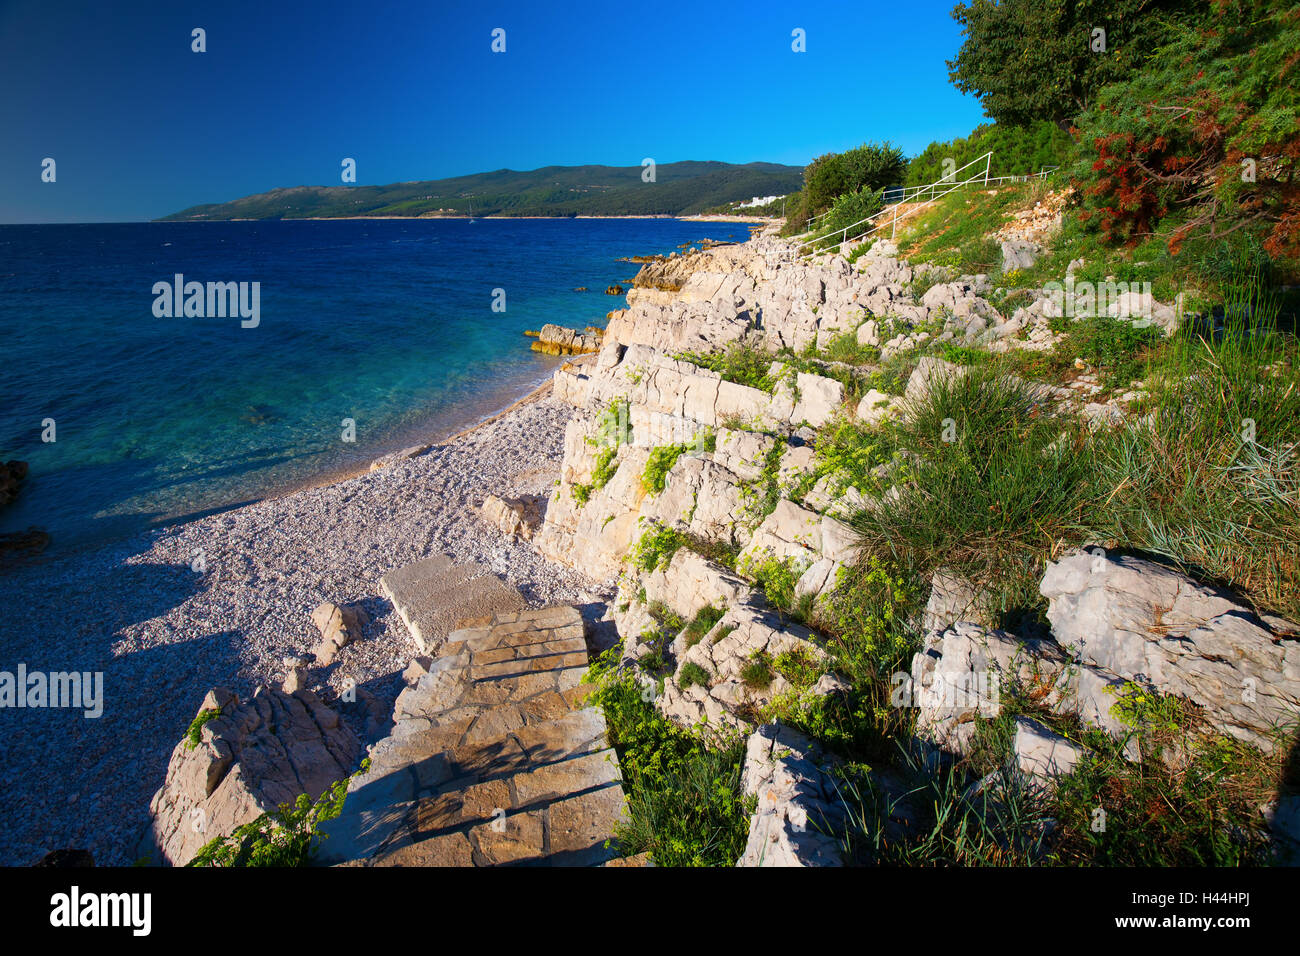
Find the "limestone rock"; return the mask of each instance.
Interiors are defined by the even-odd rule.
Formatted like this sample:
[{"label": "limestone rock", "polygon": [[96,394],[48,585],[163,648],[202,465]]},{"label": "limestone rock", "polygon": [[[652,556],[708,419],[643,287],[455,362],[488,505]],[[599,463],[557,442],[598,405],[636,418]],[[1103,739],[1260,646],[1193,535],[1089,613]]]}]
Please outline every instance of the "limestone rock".
[{"label": "limestone rock", "polygon": [[1022,716],[1016,718],[1016,731],[1012,742],[1018,770],[1037,782],[1046,783],[1072,772],[1087,754],[1087,749],[1054,732],[1038,721]]},{"label": "limestone rock", "polygon": [[1051,690],[1066,667],[1069,658],[1057,647],[1048,641],[1023,641],[1004,631],[985,628],[962,621],[942,631],[932,631],[925,636],[923,650],[914,655],[910,676],[894,691],[900,704],[917,708],[917,734],[944,749],[961,755],[971,743],[976,716],[989,719],[1000,713],[1003,688],[1010,685]]},{"label": "limestone rock", "polygon": [[589,689],[580,682],[588,664],[582,615],[575,607],[556,607],[496,614],[482,624],[454,631],[420,678],[397,697],[392,732],[371,747],[369,769],[351,780],[340,816],[321,825],[323,841],[316,864],[378,866],[484,866],[538,863],[557,865],[600,865],[617,852],[607,845],[622,814],[624,801],[617,758],[605,741],[605,721],[600,709],[582,706]]},{"label": "limestone rock", "polygon": [[1278,621],[1266,622],[1227,594],[1199,583],[1176,571],[1142,558],[1109,554],[1095,548],[1095,553],[1081,552],[1049,564],[1039,589],[1049,602],[1048,615],[1056,640],[1085,662],[1114,677],[1186,698],[1202,706],[1212,723],[1236,737],[1269,749],[1268,731],[1293,719],[1300,707],[1300,628]]},{"label": "limestone rock", "polygon": [[313,623],[321,633],[321,640],[312,652],[319,666],[327,666],[332,663],[339,650],[361,636],[369,619],[364,610],[354,605],[339,606],[329,602],[324,602],[312,611],[311,618]]},{"label": "limestone rock", "polygon": [[976,592],[968,580],[941,568],[932,574],[930,595],[924,611],[922,627],[924,631],[944,630],[960,621],[965,621],[990,627],[993,623],[988,606],[988,597]]},{"label": "limestone rock", "polygon": [[531,540],[542,522],[543,514],[542,502],[534,497],[516,499],[512,498],[503,498],[489,494],[485,499],[480,510],[481,517],[489,525],[499,530],[504,534],[524,540]]},{"label": "limestone rock", "polygon": [[163,785],[150,804],[151,825],[142,845],[143,854],[176,865],[186,864],[203,845],[306,793],[313,801],[328,787],[355,769],[361,745],[337,714],[307,689],[290,694],[262,687],[251,699],[243,701],[224,687],[208,693],[198,714],[219,708],[221,714],[202,725],[197,746],[184,739],[174,749]]},{"label": "limestone rock", "polygon": [[834,783],[824,768],[830,763],[814,742],[795,731],[778,724],[766,724],[756,730],[747,741],[742,784],[744,792],[758,800],[745,849],[737,865],[743,867],[791,867],[844,865],[836,834],[844,827],[844,814]]},{"label": "limestone rock", "polygon": [[896,398],[871,387],[864,395],[857,406],[856,415],[860,420],[873,425],[899,415],[900,411],[899,403]]},{"label": "limestone rock", "polygon": [[1034,266],[1042,252],[1042,247],[1037,243],[1026,240],[1012,240],[1002,242],[1001,247],[1003,273],[1015,270],[1027,270]]},{"label": "limestone rock", "polygon": [[[547,323],[537,334],[531,346],[532,350],[554,355],[572,355],[598,352],[601,348],[603,333],[597,329],[581,332],[558,325]],[[621,287],[619,292],[614,294],[622,294]]]}]

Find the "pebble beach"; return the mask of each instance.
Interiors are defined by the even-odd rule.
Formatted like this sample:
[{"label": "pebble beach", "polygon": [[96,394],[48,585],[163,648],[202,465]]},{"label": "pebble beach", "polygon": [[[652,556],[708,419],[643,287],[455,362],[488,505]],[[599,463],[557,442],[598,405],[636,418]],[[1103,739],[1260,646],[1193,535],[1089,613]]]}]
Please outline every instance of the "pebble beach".
[{"label": "pebble beach", "polygon": [[395,456],[373,471],[142,534],[102,548],[6,569],[0,581],[11,615],[1,631],[7,661],[24,662],[29,670],[103,672],[103,716],[92,719],[75,710],[0,710],[0,755],[6,781],[0,801],[0,865],[27,865],[60,846],[90,849],[98,865],[130,865],[147,818],[150,798],[163,781],[170,755],[209,688],[224,684],[240,694],[283,680],[286,658],[307,656],[320,637],[309,616],[322,601],[359,602],[371,618],[363,639],[344,647],[335,663],[312,679],[336,691],[349,678],[387,710],[401,687],[400,673],[418,650],[389,602],[379,595],[378,579],[390,570],[436,554],[481,564],[521,591],[530,606],[592,603],[607,593],[599,583],[543,560],[532,548],[485,525],[476,512],[485,495],[549,495],[559,472],[569,406],[550,398],[546,385],[498,417],[411,457]]}]

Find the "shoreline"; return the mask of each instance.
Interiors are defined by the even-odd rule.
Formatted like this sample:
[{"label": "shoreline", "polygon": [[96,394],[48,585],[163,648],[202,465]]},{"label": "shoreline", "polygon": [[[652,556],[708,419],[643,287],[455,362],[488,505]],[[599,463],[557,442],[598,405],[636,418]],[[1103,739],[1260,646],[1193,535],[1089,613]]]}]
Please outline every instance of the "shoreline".
[{"label": "shoreline", "polygon": [[[34,670],[103,674],[104,714],[93,721],[62,709],[0,710],[0,749],[8,770],[0,807],[12,824],[0,834],[0,865],[29,865],[58,847],[85,847],[100,865],[130,865],[149,816],[150,798],[165,779],[171,756],[207,692],[222,686],[245,698],[260,686],[280,687],[293,661],[312,661],[321,636],[310,615],[322,602],[360,607],[369,619],[362,632],[327,665],[311,665],[306,684],[333,705],[365,745],[373,741],[367,720],[377,713],[389,714],[404,685],[403,672],[420,649],[378,582],[389,572],[440,554],[494,576],[519,592],[528,607],[605,605],[613,600],[614,583],[543,557],[531,543],[505,534],[480,516],[485,497],[550,499],[561,475],[566,431],[576,409],[553,394],[555,369],[596,362],[595,354],[558,358],[542,382],[507,384],[494,407],[478,407],[459,422],[442,425],[433,441],[395,433],[390,449],[316,472],[268,493],[2,570],[0,582],[13,595],[31,595],[7,634],[8,656]],[[355,687],[355,702],[343,704],[339,695]],[[67,745],[50,749],[50,739],[65,739]]]},{"label": "shoreline", "polygon": [[[573,408],[553,398],[550,379],[481,420],[457,430],[411,458],[396,457],[384,467],[323,475],[290,491],[5,570],[0,578],[8,592],[32,597],[7,633],[8,657],[38,670],[103,673],[104,716],[91,721],[69,711],[0,709],[0,745],[8,771],[0,805],[12,825],[0,834],[0,865],[29,865],[53,848],[75,846],[90,848],[98,865],[129,865],[149,812],[150,796],[163,782],[171,755],[208,689],[225,686],[244,697],[260,686],[280,686],[289,659],[310,659],[320,637],[310,612],[323,601],[363,606],[371,622],[328,666],[313,667],[310,683],[332,699],[350,683],[358,689],[357,703],[341,707],[341,715],[363,739],[368,707],[388,713],[403,685],[401,673],[419,649],[377,583],[388,572],[439,553],[491,573],[521,592],[528,606],[581,605],[607,599],[606,584],[541,557],[530,544],[508,537],[481,519],[478,508],[485,496],[521,497],[550,495],[562,461],[564,433]],[[51,751],[46,742],[58,737],[69,744]]]},{"label": "shoreline", "polygon": [[[429,449],[453,443],[501,419],[517,409],[548,397],[553,387],[553,368],[543,380],[520,392],[511,390],[517,397],[483,416],[451,416],[456,424],[436,426],[413,425],[384,442],[375,451],[361,459],[332,464],[227,502],[207,506],[202,509],[157,519],[141,527],[113,535],[78,539],[64,545],[54,540],[45,551],[0,560],[0,582],[10,572],[22,568],[54,565],[74,560],[141,539],[148,540],[181,526],[269,501],[281,500],[303,491],[325,488],[371,473],[373,465],[413,448]],[[571,356],[570,361],[584,356]]]},{"label": "shoreline", "polygon": [[[553,377],[549,376],[543,382],[533,387],[521,397],[473,424],[460,428],[451,434],[426,442],[399,448],[377,455],[366,462],[328,468],[309,478],[302,479],[288,486],[283,490],[248,500],[247,504],[281,499],[302,491],[326,488],[371,473],[380,462],[391,463],[402,459],[398,457],[402,452],[415,448],[425,449],[419,455],[437,447],[452,444],[502,419],[521,408],[547,398],[553,390]],[[167,527],[159,524],[158,528]]]}]

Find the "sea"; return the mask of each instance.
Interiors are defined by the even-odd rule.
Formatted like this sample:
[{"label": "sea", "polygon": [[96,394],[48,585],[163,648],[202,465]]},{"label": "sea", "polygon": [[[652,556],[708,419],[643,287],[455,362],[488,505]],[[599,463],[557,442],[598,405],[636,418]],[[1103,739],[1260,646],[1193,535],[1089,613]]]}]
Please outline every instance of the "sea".
[{"label": "sea", "polygon": [[[625,299],[604,294],[608,285],[628,285],[639,266],[622,258],[669,252],[702,240],[745,241],[746,224],[658,219],[448,219],[0,225],[0,301],[7,323],[0,337],[0,460],[28,461],[31,471],[14,503],[0,509],[0,533],[39,527],[51,536],[48,552],[84,547],[175,521],[191,519],[357,469],[387,452],[448,437],[508,406],[548,378],[562,360],[532,351],[525,333],[550,322],[572,327],[599,326]],[[221,284],[209,303],[208,283]]]}]

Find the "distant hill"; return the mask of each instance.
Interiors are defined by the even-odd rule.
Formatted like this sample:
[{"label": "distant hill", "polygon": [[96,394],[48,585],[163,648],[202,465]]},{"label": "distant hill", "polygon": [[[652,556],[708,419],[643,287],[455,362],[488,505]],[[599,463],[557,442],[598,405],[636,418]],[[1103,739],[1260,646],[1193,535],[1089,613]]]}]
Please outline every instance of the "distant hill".
[{"label": "distant hill", "polygon": [[200,205],[163,217],[162,221],[399,216],[466,215],[545,216],[691,215],[738,200],[793,192],[802,186],[802,168],[768,163],[736,164],[688,161],[658,165],[655,183],[642,182],[642,167],[552,166],[530,171],[501,170],[439,180],[398,183],[380,186],[303,186],[277,189],[224,203]]}]

